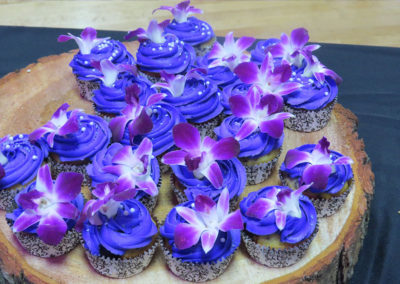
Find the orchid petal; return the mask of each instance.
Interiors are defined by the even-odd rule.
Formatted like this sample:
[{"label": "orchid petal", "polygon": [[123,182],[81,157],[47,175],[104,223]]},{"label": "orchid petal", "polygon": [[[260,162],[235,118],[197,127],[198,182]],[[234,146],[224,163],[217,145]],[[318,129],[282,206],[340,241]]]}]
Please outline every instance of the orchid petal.
[{"label": "orchid petal", "polygon": [[258,123],[253,120],[248,119],[250,120],[245,120],[241,127],[237,133],[235,137],[235,139],[239,141],[247,137],[251,134],[258,128]]},{"label": "orchid petal", "polygon": [[172,165],[184,165],[185,162],[185,158],[187,154],[187,152],[182,150],[176,150],[178,151],[173,151],[165,154],[162,158],[162,162],[165,164]]},{"label": "orchid petal", "polygon": [[228,33],[227,33],[225,37],[224,45],[230,47],[228,46],[233,46],[234,44],[234,40],[233,33],[232,31]]},{"label": "orchid petal", "polygon": [[304,152],[296,149],[292,149],[287,152],[284,163],[285,163],[286,168],[290,169],[302,163],[311,162],[311,154],[307,152]]},{"label": "orchid petal", "polygon": [[213,247],[215,243],[216,239],[218,235],[218,230],[207,230],[201,234],[201,241],[202,247],[205,253],[207,254]]},{"label": "orchid petal", "polygon": [[313,185],[311,184],[306,184],[300,187],[292,193],[296,198],[300,198],[298,197],[305,191]]},{"label": "orchid petal", "polygon": [[109,128],[110,128],[112,133],[113,141],[121,141],[125,131],[126,126],[130,119],[124,116],[117,116],[112,119],[109,124]]},{"label": "orchid petal", "polygon": [[284,228],[286,224],[286,218],[287,214],[279,210],[275,210],[276,225],[279,230],[282,231]]},{"label": "orchid petal", "polygon": [[256,82],[258,78],[258,71],[259,73],[258,67],[255,63],[251,62],[243,62],[238,65],[234,70],[234,72],[239,78],[242,82],[249,84]]},{"label": "orchid petal", "polygon": [[217,212],[219,217],[226,216],[229,212],[229,202],[230,198],[229,191],[226,186],[221,193],[217,204]]},{"label": "orchid petal", "polygon": [[75,199],[81,190],[81,186],[83,181],[83,177],[82,174],[73,172],[61,172],[58,176],[56,180],[54,188],[55,192],[54,192],[57,196],[57,200],[60,202],[69,202]]},{"label": "orchid petal", "polygon": [[181,123],[173,127],[173,136],[176,146],[189,152],[197,152],[200,147],[201,143],[201,139],[199,131],[193,126],[188,123]]},{"label": "orchid petal", "polygon": [[234,95],[229,98],[229,104],[232,112],[236,117],[240,117],[243,118],[251,114],[251,106],[249,101],[246,96],[238,95]]},{"label": "orchid petal", "polygon": [[109,173],[114,175],[119,176],[123,175],[125,172],[124,170],[125,166],[121,165],[112,165],[108,166],[104,166],[102,169],[104,172]]},{"label": "orchid petal", "polygon": [[149,180],[144,181],[138,180],[136,183],[139,189],[143,191],[151,196],[155,196],[159,193],[158,192],[157,186],[154,181],[150,178]]},{"label": "orchid petal", "polygon": [[79,124],[77,115],[71,115],[67,122],[58,130],[58,135],[62,136],[66,136],[65,135],[77,132],[79,129]]},{"label": "orchid petal", "polygon": [[47,163],[45,165],[41,167],[38,171],[36,182],[36,189],[41,192],[47,192],[52,193],[53,191],[53,182],[50,169]]},{"label": "orchid petal", "polygon": [[237,47],[242,51],[247,49],[248,48],[254,43],[255,39],[256,38],[250,37],[242,37],[238,39],[236,43]]},{"label": "orchid petal", "polygon": [[312,183],[313,183],[313,188],[320,189],[325,189],[328,183],[328,178],[331,173],[331,169],[332,170],[330,165],[310,165],[305,168],[302,177],[303,182],[307,184]]},{"label": "orchid petal", "polygon": [[179,206],[175,208],[178,214],[186,221],[190,224],[194,226],[201,227],[201,228],[204,227],[202,222],[201,222],[197,216],[196,212],[192,209],[186,207],[180,206]]},{"label": "orchid petal", "polygon": [[193,246],[198,243],[199,240],[202,233],[202,230],[192,225],[184,223],[181,223],[176,226],[174,234],[174,242],[177,248],[181,250],[189,248]]},{"label": "orchid petal", "polygon": [[288,118],[293,117],[293,115],[289,113],[277,113],[272,115],[271,115],[267,121],[262,121],[260,124],[260,128],[261,132],[266,133],[272,137],[274,138],[278,138],[282,136],[283,132],[284,126],[283,120]]},{"label": "orchid petal", "polygon": [[197,212],[201,212],[203,213],[210,214],[213,209],[216,205],[216,203],[209,197],[205,195],[197,195],[195,198],[195,208]]},{"label": "orchid petal", "polygon": [[57,205],[57,209],[54,211],[63,218],[71,219],[74,220],[78,217],[79,211],[73,204],[69,203],[60,203]]},{"label": "orchid petal", "polygon": [[268,114],[276,113],[276,112],[280,111],[283,107],[283,100],[281,96],[271,95],[264,95],[260,100],[260,107],[263,108],[266,106],[268,106]]},{"label": "orchid petal", "polygon": [[203,145],[203,149],[207,149],[208,150],[215,146],[217,143],[218,142],[213,139],[207,136],[205,138],[204,136]]},{"label": "orchid petal", "polygon": [[34,201],[37,200],[44,196],[45,194],[46,193],[36,190],[31,190],[31,191],[24,193],[19,194],[18,197],[18,203],[24,210],[31,209],[36,210],[38,206],[37,202]]},{"label": "orchid petal", "polygon": [[128,32],[127,35],[125,35],[124,39],[127,40],[131,39],[133,37],[141,34],[145,34],[147,32],[142,28],[138,28],[138,29],[131,31]]},{"label": "orchid petal", "polygon": [[36,141],[46,133],[48,132],[48,129],[43,127],[41,127],[35,130],[31,133],[29,135],[29,140],[32,141]]},{"label": "orchid petal", "polygon": [[291,41],[293,46],[297,49],[301,48],[308,42],[309,38],[308,32],[306,29],[302,28],[296,28],[298,29],[294,29],[291,33]]},{"label": "orchid petal", "polygon": [[153,123],[150,117],[147,113],[145,109],[143,108],[140,114],[129,126],[129,132],[131,141],[133,141],[134,136],[139,135],[143,135],[150,132],[151,131],[153,127]]},{"label": "orchid petal", "polygon": [[141,157],[145,155],[152,155],[153,145],[150,139],[146,137],[142,141],[139,145],[135,152],[135,156],[136,155],[139,157]]},{"label": "orchid petal", "polygon": [[147,103],[146,107],[147,106],[148,107],[153,105],[159,102],[167,96],[167,94],[163,93],[157,93],[152,95],[148,98]]},{"label": "orchid petal", "polygon": [[238,142],[232,137],[228,137],[220,140],[212,147],[210,153],[214,160],[228,160],[233,158],[239,154],[240,150],[240,146]]},{"label": "orchid petal", "polygon": [[276,94],[283,95],[281,96],[289,94],[297,90],[303,86],[301,83],[291,82],[287,82],[282,84],[281,84],[277,90],[276,89]]},{"label": "orchid petal", "polygon": [[221,231],[225,232],[236,229],[240,230],[244,228],[244,226],[241,213],[240,214],[240,210],[236,210],[235,212],[231,213],[225,217],[223,221],[220,223],[219,228]]},{"label": "orchid petal", "polygon": [[222,186],[223,182],[223,176],[220,168],[217,162],[213,162],[209,167],[205,169],[201,172],[211,183],[215,188],[219,188]]},{"label": "orchid petal", "polygon": [[[273,56],[272,55],[270,52],[268,52],[263,60],[261,65],[260,70],[263,73],[267,73],[268,76],[268,73],[266,72],[271,72],[274,68]],[[290,66],[289,67],[290,69]]]},{"label": "orchid petal", "polygon": [[[320,140],[319,141],[317,145],[316,143],[314,150],[313,149],[313,154],[318,154],[321,156],[323,156],[329,158],[330,153],[329,149],[330,143],[327,139],[328,138],[324,137]],[[326,161],[330,162],[330,159]]]},{"label": "orchid petal", "polygon": [[277,206],[275,201],[270,199],[264,198],[260,198],[255,202],[247,209],[246,214],[247,216],[259,219],[261,220],[263,218],[271,211],[277,209]]},{"label": "orchid petal", "polygon": [[15,232],[19,232],[23,231],[33,225],[40,221],[41,217],[42,216],[37,215],[32,211],[24,211],[15,221],[13,225],[13,231]]},{"label": "orchid petal", "polygon": [[192,172],[198,169],[200,163],[202,159],[202,157],[200,156],[196,157],[192,157],[189,153],[187,156],[186,154],[184,161],[185,159],[185,165],[187,166],[188,170]]},{"label": "orchid petal", "polygon": [[343,79],[335,72],[332,70],[326,68],[325,70],[324,68],[324,73],[325,75],[330,77],[333,78],[338,85],[342,83]]},{"label": "orchid petal", "polygon": [[133,155],[133,151],[131,146],[125,146],[119,150],[114,156],[112,159],[112,163],[115,164],[120,164],[125,165],[134,166],[135,161],[131,158]]},{"label": "orchid petal", "polygon": [[54,214],[45,217],[41,219],[37,229],[37,233],[40,239],[47,244],[52,245],[56,245],[61,242],[67,230],[67,225],[63,219],[58,215]]},{"label": "orchid petal", "polygon": [[55,132],[51,132],[46,138],[46,140],[50,148],[53,148],[54,144],[54,138],[56,133]]},{"label": "orchid petal", "polygon": [[335,165],[343,165],[352,164],[353,162],[353,160],[349,157],[346,156],[342,156],[338,158],[332,163]]}]

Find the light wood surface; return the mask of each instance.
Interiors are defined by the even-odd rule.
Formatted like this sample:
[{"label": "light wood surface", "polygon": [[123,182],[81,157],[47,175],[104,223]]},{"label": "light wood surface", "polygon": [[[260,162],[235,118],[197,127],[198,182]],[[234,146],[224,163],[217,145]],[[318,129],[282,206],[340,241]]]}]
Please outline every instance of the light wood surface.
[{"label": "light wood surface", "polygon": [[[309,30],[312,41],[321,42],[389,46],[400,47],[400,1],[257,1],[193,0],[194,5],[204,10],[204,14],[197,16],[211,24],[218,36],[222,36],[231,30],[235,31],[236,36],[250,35],[258,38],[279,37],[282,32],[288,33],[294,28],[302,26]],[[146,27],[152,16],[151,11],[161,5],[175,5],[178,1],[77,1],[35,1],[31,0],[17,1],[0,0],[0,25],[9,25],[43,27],[83,28],[87,26],[92,26],[99,29],[128,31],[140,27]],[[164,10],[153,16],[160,20],[170,18],[170,14]]]},{"label": "light wood surface", "polygon": [[[351,157],[355,161],[352,167],[355,175],[355,184],[343,207],[335,215],[319,220],[319,231],[304,258],[293,266],[281,269],[267,268],[252,261],[242,247],[237,251],[231,264],[223,275],[213,282],[218,283],[258,283],[270,280],[274,283],[296,283],[307,280],[323,283],[341,283],[347,281],[357,260],[359,251],[366,228],[369,205],[373,191],[373,176],[362,142],[357,138],[356,125],[356,116],[338,104],[334,109],[332,117],[326,128],[314,133],[299,133],[285,129],[285,138],[282,154],[277,165],[282,163],[287,150],[308,143],[316,143],[324,134],[330,141],[333,149]],[[47,121],[58,106],[67,101],[73,108],[83,108],[89,113],[93,112],[91,104],[80,98],[76,82],[68,65],[75,52],[41,58],[38,63],[32,64],[17,72],[9,74],[0,80],[0,111],[3,121],[12,123],[0,123],[0,133],[29,133]],[[23,273],[26,278],[34,283],[170,283],[182,282],[168,270],[160,251],[157,252],[153,261],[145,271],[131,278],[124,280],[113,280],[101,276],[92,269],[85,258],[83,248],[79,246],[68,255],[48,260],[29,255],[21,248],[5,221],[4,212],[0,212],[0,261],[4,272],[17,275]],[[158,203],[154,213],[159,220],[163,220],[173,205],[173,199],[169,184],[169,177],[164,175]],[[247,187],[241,197],[266,185],[279,184],[276,168],[267,181],[259,185]],[[127,44],[129,52],[135,53],[136,44],[131,42]]]}]

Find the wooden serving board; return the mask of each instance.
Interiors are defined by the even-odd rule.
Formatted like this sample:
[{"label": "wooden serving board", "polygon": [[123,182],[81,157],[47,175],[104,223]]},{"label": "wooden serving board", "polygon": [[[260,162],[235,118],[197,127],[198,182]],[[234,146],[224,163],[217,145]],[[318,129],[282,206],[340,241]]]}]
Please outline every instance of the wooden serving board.
[{"label": "wooden serving board", "polygon": [[[270,281],[274,283],[293,283],[302,282],[339,283],[346,282],[352,274],[367,226],[370,202],[373,194],[374,178],[368,157],[364,151],[364,142],[357,137],[357,117],[337,103],[332,114],[332,118],[327,127],[320,131],[312,133],[300,133],[285,129],[285,137],[282,154],[278,162],[278,167],[282,162],[287,150],[308,143],[317,143],[322,136],[326,136],[331,142],[331,148],[351,157],[354,161],[353,168],[355,179],[355,185],[339,212],[330,217],[319,220],[319,231],[304,258],[293,266],[280,269],[267,268],[251,260],[242,246],[236,253],[232,262],[225,273],[212,282],[219,283],[257,283]],[[93,113],[92,104],[80,98],[76,82],[68,65],[77,50],[67,53],[46,57],[17,72],[11,73],[0,80],[0,137],[9,134],[29,133],[49,120],[54,112],[62,103],[67,102],[74,108],[82,108],[88,113]],[[0,212],[0,262],[3,276],[14,282],[22,278],[34,283],[158,283],[183,282],[169,271],[164,261],[161,251],[157,252],[150,266],[143,272],[128,279],[118,280],[106,278],[95,272],[85,258],[83,248],[79,247],[67,255],[51,259],[42,259],[26,253],[13,235],[4,218],[5,212]],[[173,206],[173,196],[169,186],[169,176],[164,176],[158,204],[155,210],[155,216],[162,221]],[[247,187],[242,196],[266,186],[280,184],[276,168],[267,181],[259,185]],[[127,43],[128,49],[134,54],[137,47],[136,43]]]}]

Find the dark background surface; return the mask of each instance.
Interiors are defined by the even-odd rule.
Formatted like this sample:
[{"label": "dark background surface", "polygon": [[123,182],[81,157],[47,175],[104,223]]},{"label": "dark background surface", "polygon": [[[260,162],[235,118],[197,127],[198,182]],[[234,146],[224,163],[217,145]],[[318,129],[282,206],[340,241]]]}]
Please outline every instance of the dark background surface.
[{"label": "dark background surface", "polygon": [[[372,203],[370,219],[368,230],[351,283],[400,283],[400,216],[398,212],[400,208],[400,48],[329,44],[322,44],[321,48],[315,52],[319,59],[329,68],[335,71],[343,78],[344,82],[339,88],[339,103],[356,114],[359,120],[359,136],[364,139],[366,150],[372,162],[372,168],[375,175],[375,193]],[[58,35],[70,32],[76,35],[80,35],[80,30],[67,29],[33,28],[0,26],[0,77],[24,67],[34,62],[41,57],[64,52],[77,48],[75,42],[57,43]],[[121,41],[126,32],[108,32],[99,32],[98,37],[108,36]],[[0,133],[1,138],[8,133]]]}]

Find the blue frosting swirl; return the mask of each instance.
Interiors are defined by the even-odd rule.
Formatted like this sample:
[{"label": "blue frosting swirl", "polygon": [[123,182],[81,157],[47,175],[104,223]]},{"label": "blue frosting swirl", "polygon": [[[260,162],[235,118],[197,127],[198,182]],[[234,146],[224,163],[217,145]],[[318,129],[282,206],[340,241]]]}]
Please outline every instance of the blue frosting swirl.
[{"label": "blue frosting swirl", "polygon": [[0,152],[7,158],[7,162],[2,165],[5,171],[5,176],[0,179],[0,190],[6,189],[16,185],[24,185],[32,180],[36,175],[38,170],[42,164],[44,159],[48,156],[48,149],[46,144],[42,140],[32,143],[29,140],[28,135],[24,134],[20,134],[13,137],[11,136],[0,144]]},{"label": "blue frosting swirl", "polygon": [[187,71],[193,63],[196,57],[195,52],[192,46],[181,41],[173,35],[167,35],[165,42],[161,44],[155,43],[149,40],[141,43],[137,52],[137,64],[140,70],[148,72],[158,73],[163,70],[168,73],[173,74],[183,73]]},{"label": "blue frosting swirl", "polygon": [[116,256],[122,256],[127,250],[142,248],[150,244],[153,238],[153,236],[157,234],[158,230],[145,206],[136,200],[126,200],[121,203],[116,215],[113,218],[109,219],[104,215],[99,212],[99,216],[103,223],[102,225],[93,225],[86,221],[83,228],[82,233],[85,249],[89,250],[91,254],[97,256],[101,255],[101,250],[104,249]]},{"label": "blue frosting swirl", "polygon": [[[108,127],[108,124],[105,120],[98,116],[85,114],[86,113],[78,113],[79,129],[77,132],[65,135],[66,136],[55,135],[53,147],[49,149],[49,152],[57,154],[60,160],[64,162],[79,161],[83,161],[86,159],[90,159],[99,151],[108,146],[111,136],[111,132]],[[67,114],[68,118],[72,112],[68,112]]]},{"label": "blue frosting swirl", "polygon": [[165,32],[168,33],[174,34],[181,40],[188,44],[194,46],[202,44],[207,42],[214,37],[214,32],[209,24],[194,17],[189,17],[186,22],[178,23],[175,19],[165,28]]},{"label": "blue frosting swirl", "polygon": [[237,79],[237,80],[230,84],[229,84],[223,88],[221,98],[221,103],[224,108],[224,113],[229,115],[232,114],[229,103],[229,98],[232,96],[237,95],[241,95],[245,96],[252,84],[248,84],[244,83],[239,79]]},{"label": "blue frosting swirl", "polygon": [[229,68],[224,66],[220,66],[209,68],[208,69],[209,64],[214,60],[212,59],[208,59],[208,53],[201,57],[197,57],[197,59],[194,65],[194,67],[199,68],[203,68],[207,70],[207,75],[206,73],[205,78],[209,80],[218,86],[222,88],[231,83],[232,83],[238,79],[238,78]]},{"label": "blue frosting swirl", "polygon": [[[184,262],[201,263],[221,261],[233,254],[240,244],[240,230],[232,230],[225,232],[220,231],[216,240],[214,247],[206,254],[203,249],[200,240],[196,245],[184,250],[179,250],[174,243],[174,234],[176,226],[181,223],[187,223],[184,219],[178,215],[174,207],[168,214],[164,223],[160,228],[161,235],[168,240],[172,250],[172,256],[179,259]],[[178,205],[193,208],[194,203],[192,200]]]},{"label": "blue frosting swirl", "polygon": [[[350,165],[332,165],[333,169],[328,179],[328,184],[326,188],[322,190],[311,187],[307,190],[313,193],[326,193],[333,194],[337,193],[342,189],[346,182],[353,178],[353,173],[352,169]],[[298,180],[299,183],[303,173],[303,172],[308,163],[302,163],[296,166],[291,169],[287,169],[285,163],[282,164],[279,170],[287,174],[290,178]],[[306,152],[311,153],[316,146],[313,144],[305,144],[295,149]],[[334,151],[330,151],[330,157],[332,161],[344,155]]]},{"label": "blue frosting swirl", "polygon": [[271,39],[262,40],[257,42],[255,47],[251,52],[251,61],[252,61],[258,64],[261,64],[264,59],[266,55],[265,53],[265,49],[269,46],[273,45],[279,42],[280,42],[280,40],[276,38],[269,38]]},{"label": "blue frosting swirl", "polygon": [[79,52],[75,55],[69,65],[72,69],[73,73],[81,80],[90,81],[96,81],[100,82],[100,79],[95,79],[90,76],[102,76],[102,73],[91,65],[91,61],[100,61],[104,59],[109,59],[115,64],[123,64],[134,65],[135,63],[134,57],[128,52],[126,48],[121,42],[111,39],[107,39],[102,42],[96,46],[92,48],[90,54],[82,54]]},{"label": "blue frosting swirl", "polygon": [[287,215],[285,227],[280,232],[276,225],[275,213],[275,209],[266,214],[266,216],[261,219],[250,217],[246,215],[248,208],[260,198],[265,198],[267,193],[273,188],[278,188],[281,190],[286,189],[291,190],[290,188],[282,186],[268,186],[270,187],[265,187],[255,192],[252,192],[240,202],[240,208],[245,225],[246,231],[247,231],[255,235],[264,236],[279,233],[281,242],[285,243],[296,244],[306,239],[311,236],[315,229],[317,221],[317,216],[316,211],[312,203],[308,197],[301,195],[299,199],[299,207],[302,214],[300,218],[297,218],[290,215]]},{"label": "blue frosting swirl", "polygon": [[230,160],[217,161],[219,166],[220,166],[223,177],[223,183],[222,187],[218,189],[213,186],[207,178],[203,177],[202,179],[198,179],[188,170],[186,166],[176,165],[171,166],[174,174],[182,185],[186,187],[185,193],[189,200],[194,200],[196,196],[200,194],[209,196],[211,198],[216,201],[219,197],[223,189],[227,187],[231,198],[240,196],[244,189],[247,181],[245,168],[237,158],[234,158]]},{"label": "blue frosting swirl", "polygon": [[[239,141],[240,147],[240,152],[238,156],[241,158],[245,158],[256,159],[263,156],[268,154],[272,151],[281,147],[284,139],[284,134],[278,139],[272,137],[267,134],[257,130],[247,137]],[[230,116],[225,118],[219,127],[215,128],[214,131],[219,139],[229,137],[234,137],[238,132],[244,121],[243,119],[234,116]]]}]

